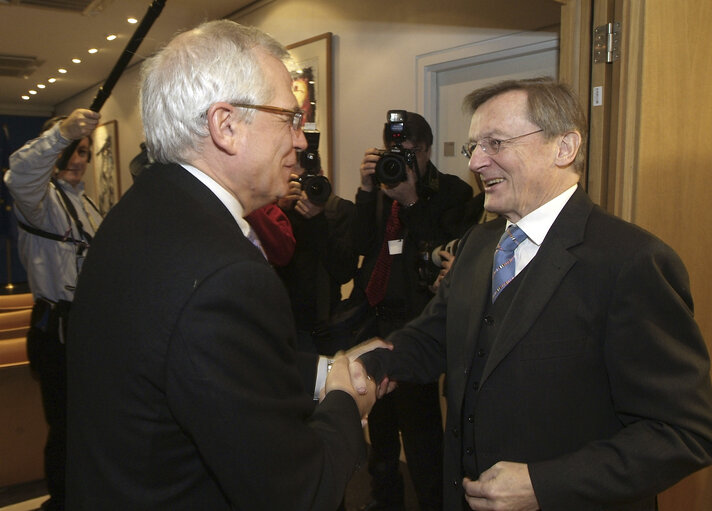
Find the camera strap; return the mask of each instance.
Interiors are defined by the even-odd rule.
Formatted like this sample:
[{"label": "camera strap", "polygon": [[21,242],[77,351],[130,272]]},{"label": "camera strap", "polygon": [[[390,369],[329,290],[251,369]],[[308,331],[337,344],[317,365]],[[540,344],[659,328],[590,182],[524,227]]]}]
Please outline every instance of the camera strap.
[{"label": "camera strap", "polygon": [[[55,177],[51,177],[51,181],[61,198],[66,210],[74,221],[81,237],[85,240],[87,245],[89,245],[93,239],[91,235],[84,230],[82,222],[79,220],[77,212],[71,201]],[[89,203],[96,208],[91,202]]]},{"label": "camera strap", "polygon": [[[75,223],[82,239],[75,239],[71,234],[71,228],[67,233],[63,235],[46,231],[32,226],[23,222],[18,219],[18,226],[27,232],[34,235],[55,241],[72,243],[76,245],[81,249],[87,248],[90,244],[93,238],[90,234],[84,231],[82,222],[79,219],[75,208],[68,196],[54,176],[50,181],[58,194],[65,211],[68,215]],[[98,211],[93,202],[83,195],[90,205]]]}]

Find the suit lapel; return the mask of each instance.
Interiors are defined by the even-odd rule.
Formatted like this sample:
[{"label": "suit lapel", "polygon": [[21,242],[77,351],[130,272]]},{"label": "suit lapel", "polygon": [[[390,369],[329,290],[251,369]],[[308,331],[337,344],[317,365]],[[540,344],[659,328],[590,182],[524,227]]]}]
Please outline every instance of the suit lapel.
[{"label": "suit lapel", "polygon": [[501,323],[501,329],[494,342],[493,347],[484,369],[481,382],[485,381],[492,372],[526,334],[544,309],[572,266],[576,263],[576,257],[570,253],[570,248],[583,242],[586,223],[593,205],[580,186],[556,219],[535,257],[530,263],[508,311]]}]

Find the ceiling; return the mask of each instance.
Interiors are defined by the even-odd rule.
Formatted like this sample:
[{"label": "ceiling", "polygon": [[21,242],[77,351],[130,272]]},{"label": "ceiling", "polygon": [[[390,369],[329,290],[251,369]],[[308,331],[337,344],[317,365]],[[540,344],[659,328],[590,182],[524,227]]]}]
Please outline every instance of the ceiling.
[{"label": "ceiling", "polygon": [[[98,88],[108,76],[151,5],[151,0],[0,0],[0,113],[20,115],[49,115],[57,104],[87,89]],[[130,65],[151,54],[180,30],[190,28],[205,20],[226,17],[254,2],[254,0],[166,0],[162,11],[146,35]],[[31,89],[37,91],[29,100],[21,99]],[[115,33],[118,37],[112,42],[106,41],[106,34]],[[126,20],[131,16],[138,19],[139,24],[129,24]],[[58,74],[59,67],[68,69],[66,74]],[[100,50],[92,55],[87,52],[92,47]],[[80,58],[81,64],[72,63],[72,58]],[[52,84],[47,82],[51,76],[58,80]],[[38,84],[44,84],[45,88],[38,88]]]}]

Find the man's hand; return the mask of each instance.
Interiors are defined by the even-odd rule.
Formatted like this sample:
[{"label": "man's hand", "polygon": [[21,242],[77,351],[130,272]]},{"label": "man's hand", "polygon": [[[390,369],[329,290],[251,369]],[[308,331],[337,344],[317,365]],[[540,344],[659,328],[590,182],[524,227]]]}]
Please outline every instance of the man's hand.
[{"label": "man's hand", "polygon": [[[357,392],[352,385],[351,380],[352,376],[349,367],[349,358],[343,355],[338,355],[334,360],[327,378],[324,390],[325,394],[333,390],[341,390],[346,392],[353,397],[358,407],[363,425],[365,419],[376,400],[376,384],[371,380],[366,379],[366,391],[362,393]],[[354,363],[362,367],[360,363],[356,362]]]},{"label": "man's hand", "polygon": [[383,151],[376,148],[370,148],[365,152],[360,168],[361,180],[361,184],[360,188],[364,191],[369,192],[373,191],[374,187],[372,177],[375,172],[376,163],[380,158],[383,152]]},{"label": "man's hand", "polygon": [[416,181],[417,181],[415,173],[410,167],[406,167],[406,173],[407,177],[406,181],[401,182],[392,187],[381,186],[385,195],[398,202],[403,206],[408,206],[417,202],[418,198],[416,186]]},{"label": "man's hand", "polygon": [[430,291],[435,294],[438,290],[441,280],[446,276],[450,269],[455,258],[454,254],[444,250],[438,251],[441,261],[441,268],[436,279],[433,284],[429,286]]},{"label": "man's hand", "polygon": [[302,191],[301,196],[295,205],[294,210],[296,211],[304,217],[308,219],[312,218],[320,214],[324,211],[324,205],[317,205],[311,202],[308,198],[306,192]]},{"label": "man's hand", "polygon": [[[380,338],[373,338],[357,345],[348,350],[346,354],[350,361],[350,367],[352,384],[359,393],[365,392],[368,386],[368,382],[373,380],[368,375],[362,363],[357,359],[363,354],[378,348],[393,349],[393,345]],[[391,381],[386,377],[380,382],[376,382],[377,388],[377,396],[379,399],[396,388],[397,384]]]},{"label": "man's hand", "polygon": [[65,119],[61,121],[59,129],[62,136],[68,140],[79,140],[90,135],[97,126],[100,118],[100,114],[87,109],[76,109]]},{"label": "man's hand", "polygon": [[529,474],[527,465],[522,463],[504,462],[499,462],[480,475],[480,477],[476,482],[464,477],[463,486],[465,493],[465,498],[471,509],[481,511],[535,511],[539,509],[539,505],[535,495]]}]

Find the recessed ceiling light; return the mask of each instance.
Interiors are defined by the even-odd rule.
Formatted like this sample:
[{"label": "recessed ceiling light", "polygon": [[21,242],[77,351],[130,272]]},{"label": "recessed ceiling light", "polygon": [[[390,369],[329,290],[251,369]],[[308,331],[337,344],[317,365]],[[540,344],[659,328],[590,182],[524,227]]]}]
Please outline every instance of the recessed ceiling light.
[{"label": "recessed ceiling light", "polygon": [[116,39],[118,37],[114,34],[110,34],[106,36],[106,38],[108,41],[112,41]]},{"label": "recessed ceiling light", "polygon": [[29,100],[30,98],[31,97],[27,95],[23,95],[20,97],[24,100]]},{"label": "recessed ceiling light", "polygon": [[88,53],[93,54],[97,53],[98,51],[98,49],[96,48],[92,48],[88,50]]},{"label": "recessed ceiling light", "polygon": [[73,63],[77,64],[81,63],[81,59],[77,58],[73,58],[72,61]]},{"label": "recessed ceiling light", "polygon": [[49,84],[50,83],[54,83],[56,82],[56,78],[52,78],[54,77],[48,79]]},{"label": "recessed ceiling light", "polygon": [[67,70],[63,68],[60,68],[59,67],[58,72],[63,74],[67,73]]},{"label": "recessed ceiling light", "polygon": [[30,93],[28,94],[35,95],[37,94],[37,91],[35,90],[29,90],[28,92]]},{"label": "recessed ceiling light", "polygon": [[136,18],[130,17],[128,19],[127,17],[127,22],[131,24],[135,24],[139,21]]},{"label": "recessed ceiling light", "polygon": [[37,84],[37,88],[42,89],[44,89],[46,86],[45,85],[40,83],[41,84]]}]

